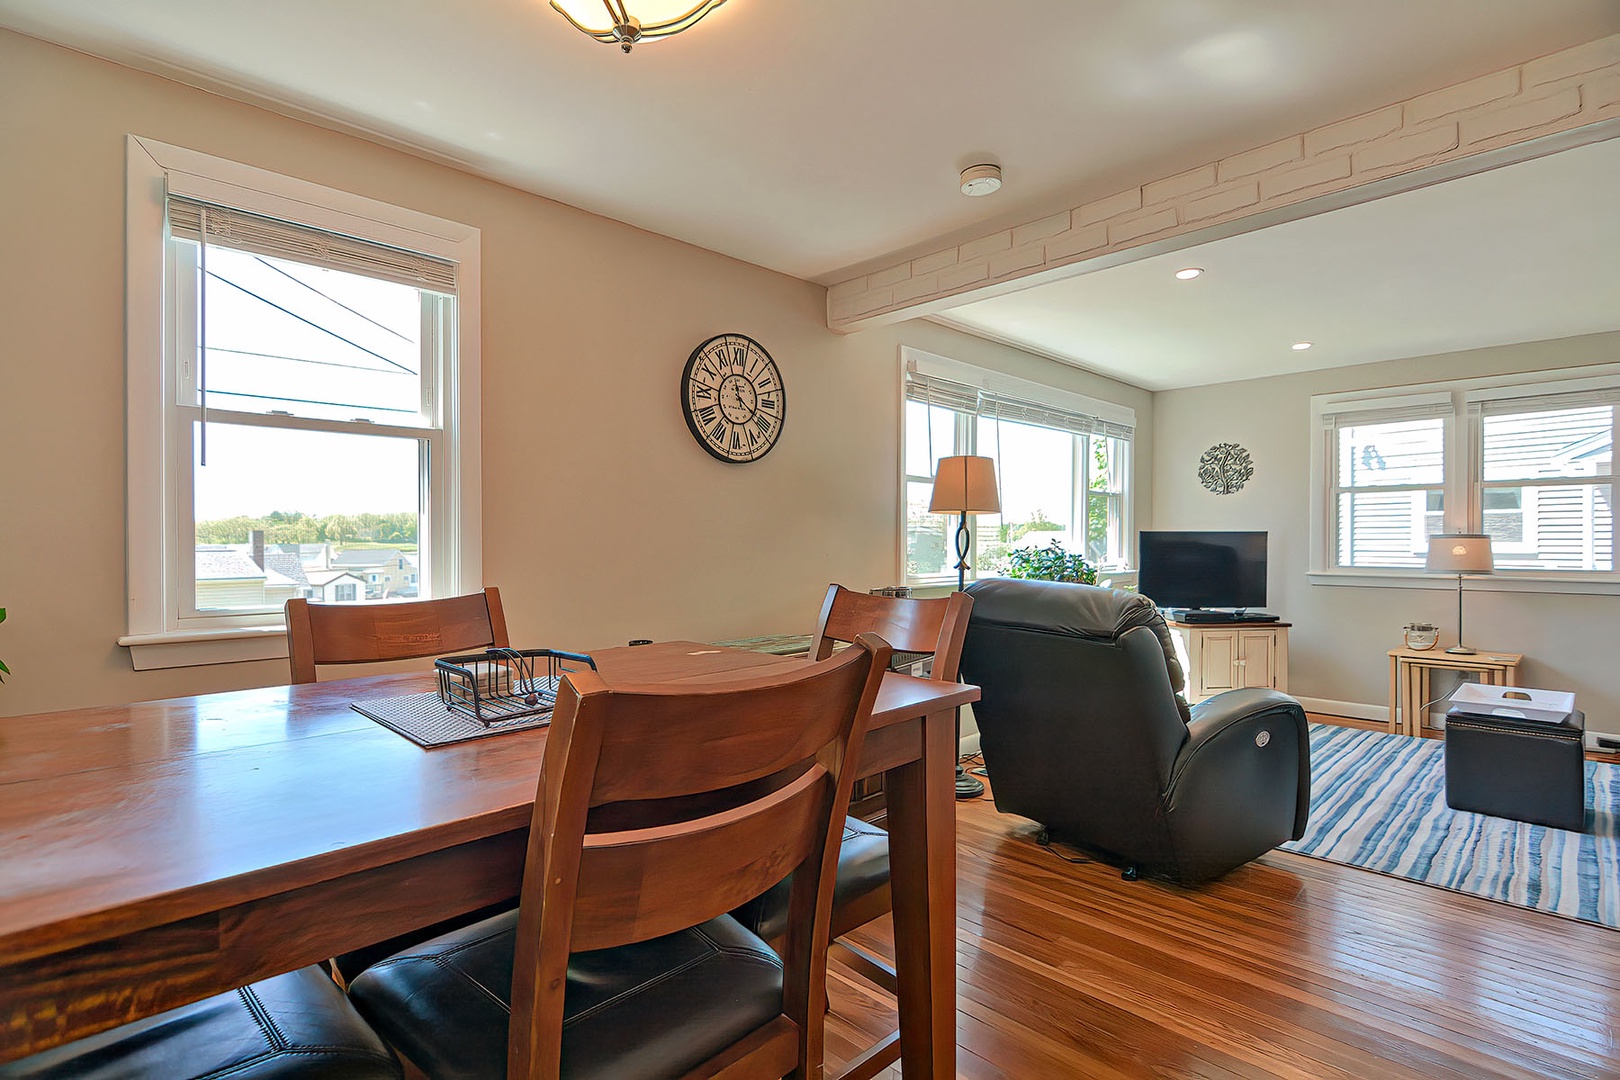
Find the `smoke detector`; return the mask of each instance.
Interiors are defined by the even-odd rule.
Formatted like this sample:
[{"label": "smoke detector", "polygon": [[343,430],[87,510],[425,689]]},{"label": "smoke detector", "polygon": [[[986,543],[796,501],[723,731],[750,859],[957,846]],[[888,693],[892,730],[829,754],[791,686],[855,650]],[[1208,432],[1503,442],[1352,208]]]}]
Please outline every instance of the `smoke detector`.
[{"label": "smoke detector", "polygon": [[977,164],[964,169],[960,176],[962,194],[972,197],[989,195],[999,190],[1002,185],[1000,166],[993,164]]}]

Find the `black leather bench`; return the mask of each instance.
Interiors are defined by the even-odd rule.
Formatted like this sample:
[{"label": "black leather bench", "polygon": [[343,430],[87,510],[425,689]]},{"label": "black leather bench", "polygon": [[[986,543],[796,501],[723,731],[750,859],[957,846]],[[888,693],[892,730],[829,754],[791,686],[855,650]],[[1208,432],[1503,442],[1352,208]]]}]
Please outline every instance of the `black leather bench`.
[{"label": "black leather bench", "polygon": [[1575,710],[1561,723],[1452,711],[1447,714],[1445,736],[1446,803],[1452,808],[1574,831],[1585,830],[1584,713]]}]

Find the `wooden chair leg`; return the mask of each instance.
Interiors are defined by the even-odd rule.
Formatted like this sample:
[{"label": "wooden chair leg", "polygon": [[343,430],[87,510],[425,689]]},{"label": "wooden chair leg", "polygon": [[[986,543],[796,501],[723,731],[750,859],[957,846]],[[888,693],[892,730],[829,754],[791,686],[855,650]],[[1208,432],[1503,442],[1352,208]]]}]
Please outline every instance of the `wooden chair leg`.
[{"label": "wooden chair leg", "polygon": [[842,939],[837,939],[830,943],[830,949],[836,950],[844,962],[863,978],[891,995],[897,994],[897,975],[894,968],[881,959]]},{"label": "wooden chair leg", "polygon": [[899,1060],[901,1051],[899,1031],[894,1031],[850,1062],[843,1071],[834,1076],[829,1076],[829,1080],[871,1080]]}]

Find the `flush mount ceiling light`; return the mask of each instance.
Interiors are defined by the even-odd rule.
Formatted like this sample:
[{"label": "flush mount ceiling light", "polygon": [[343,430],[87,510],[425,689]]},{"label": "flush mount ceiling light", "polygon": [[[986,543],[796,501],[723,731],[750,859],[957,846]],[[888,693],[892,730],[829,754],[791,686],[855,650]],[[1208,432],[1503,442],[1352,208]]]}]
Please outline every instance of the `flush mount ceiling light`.
[{"label": "flush mount ceiling light", "polygon": [[1308,341],[1295,342],[1291,347],[1293,351],[1304,351],[1312,348],[1313,343]]},{"label": "flush mount ceiling light", "polygon": [[551,6],[577,29],[604,43],[618,43],[626,54],[634,44],[679,33],[695,24],[727,0],[704,0],[694,4],[692,0],[551,0]]},{"label": "flush mount ceiling light", "polygon": [[963,170],[960,177],[961,182],[960,189],[964,195],[975,197],[989,195],[999,190],[1002,185],[1000,166],[993,164],[978,164]]},{"label": "flush mount ceiling light", "polygon": [[1175,272],[1175,278],[1182,280],[1191,280],[1197,278],[1204,272],[1202,268],[1194,267],[1186,267]]}]

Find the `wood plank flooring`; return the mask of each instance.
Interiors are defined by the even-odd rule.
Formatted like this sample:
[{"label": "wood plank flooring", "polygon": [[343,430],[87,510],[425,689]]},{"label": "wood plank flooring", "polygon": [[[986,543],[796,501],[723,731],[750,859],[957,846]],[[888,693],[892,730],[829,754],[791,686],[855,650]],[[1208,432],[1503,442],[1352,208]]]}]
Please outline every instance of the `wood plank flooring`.
[{"label": "wood plank flooring", "polygon": [[[972,1080],[1283,1077],[1310,1080],[1557,1078],[1620,1078],[1620,932],[1278,851],[1199,890],[1146,881],[1127,882],[1108,864],[1065,862],[1077,852],[1039,847],[1033,823],[997,812],[989,798],[959,803],[958,1000],[959,1076]],[[828,1064],[835,1065],[893,1022],[892,1002],[834,967],[828,1037]],[[869,949],[892,956],[886,919],[860,935]]]}]

